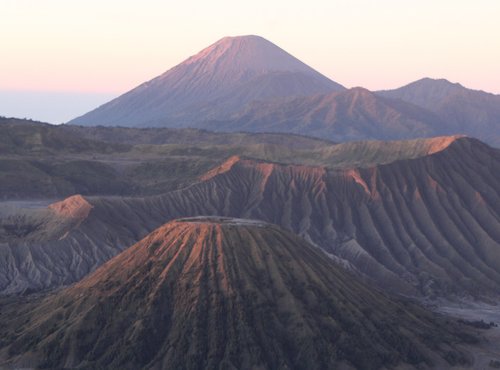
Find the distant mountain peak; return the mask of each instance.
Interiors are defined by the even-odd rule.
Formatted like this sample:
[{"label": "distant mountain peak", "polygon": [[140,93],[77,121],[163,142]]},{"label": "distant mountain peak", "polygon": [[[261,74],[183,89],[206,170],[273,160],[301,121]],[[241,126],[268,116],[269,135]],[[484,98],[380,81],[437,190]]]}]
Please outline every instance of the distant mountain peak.
[{"label": "distant mountain peak", "polygon": [[394,90],[386,90],[389,91],[396,91],[402,89],[413,88],[417,88],[426,89],[431,91],[439,89],[449,93],[476,94],[480,94],[492,96],[500,96],[483,90],[474,89],[466,87],[458,82],[452,82],[444,78],[439,78],[437,79],[426,77],[420,79],[410,83],[398,89]]},{"label": "distant mountain peak", "polygon": [[278,99],[312,95],[344,90],[344,87],[319,73],[273,43],[259,36],[250,35],[223,38],[160,75],[100,107],[70,122],[74,124],[88,125],[153,126],[180,127],[199,127],[201,122],[213,120],[227,119],[253,101]]},{"label": "distant mountain peak", "polygon": [[243,36],[224,37],[185,61],[180,65],[187,64],[203,63],[216,70],[222,70],[226,72],[233,70],[260,71],[262,72],[277,71],[303,72],[307,73],[318,74],[318,73],[285,51],[263,37],[252,35]]},{"label": "distant mountain peak", "polygon": [[469,89],[458,83],[454,83],[444,79],[423,78],[396,89],[376,92],[378,95],[399,100],[418,106],[431,112],[438,117],[445,123],[442,130],[434,132],[438,134],[452,134],[461,133],[480,138],[493,145],[499,145],[500,141],[499,131],[500,117],[500,96],[480,90]]},{"label": "distant mountain peak", "polygon": [[225,41],[225,42],[229,41],[240,40],[258,40],[262,41],[269,42],[268,40],[263,37],[258,35],[254,35],[250,34],[250,35],[227,36],[226,36],[219,40],[219,42]]},{"label": "distant mountain peak", "polygon": [[430,88],[448,89],[448,91],[453,90],[467,90],[464,86],[459,83],[452,82],[444,78],[435,79],[433,78],[425,77],[410,83],[401,88],[410,87],[421,87]]},{"label": "distant mountain peak", "polygon": [[449,85],[462,86],[460,83],[456,83],[452,82],[447,79],[443,78],[438,78],[424,77],[420,79],[413,82],[414,83],[438,83],[445,84]]},{"label": "distant mountain peak", "polygon": [[361,87],[354,87],[344,92],[346,96],[350,96],[352,98],[368,98],[372,99],[376,96],[369,90],[365,88]]},{"label": "distant mountain peak", "polygon": [[474,91],[467,89],[458,83],[453,83],[445,79],[434,79],[426,77],[393,90],[389,90],[379,91],[378,94],[389,98],[398,99],[411,103],[434,112],[443,102],[453,96]]}]

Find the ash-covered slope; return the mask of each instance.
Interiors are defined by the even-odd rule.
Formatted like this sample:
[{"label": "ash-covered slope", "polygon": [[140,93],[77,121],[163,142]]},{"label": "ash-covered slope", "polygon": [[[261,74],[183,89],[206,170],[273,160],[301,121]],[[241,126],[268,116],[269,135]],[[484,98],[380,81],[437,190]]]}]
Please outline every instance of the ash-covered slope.
[{"label": "ash-covered slope", "polygon": [[[164,205],[163,197],[136,199],[111,197],[111,202],[88,197],[72,196],[45,209],[27,209],[21,201],[21,210],[13,204],[0,204],[0,294],[19,293],[25,291],[36,291],[71,283],[78,280],[164,222],[176,217],[203,214],[227,214],[228,210],[220,210],[220,206],[211,205],[210,190],[202,188],[203,199],[190,197],[191,191],[182,192],[186,202],[170,209],[167,200]],[[332,167],[369,166],[403,159],[423,157],[446,148],[455,138],[449,137],[415,140],[404,142],[362,142],[323,146],[319,140],[268,135],[225,134],[220,138],[208,133],[200,138],[197,133],[191,138],[188,131],[183,130],[173,134],[178,141],[210,139],[251,143],[255,140],[272,143],[277,142],[283,144],[292,143],[295,151],[273,152],[270,157],[285,161],[303,161],[310,164],[319,163]],[[222,168],[230,169],[232,164],[242,161],[239,157],[234,158],[206,173],[201,181],[209,181]],[[136,138],[136,129],[125,129],[130,138]],[[119,136],[123,129],[110,128],[112,134]],[[75,221],[71,214],[78,213],[86,216]],[[74,209],[69,213],[59,213],[57,209]],[[233,212],[243,212],[245,205],[241,205]],[[102,207],[94,208],[94,204],[100,203]],[[78,204],[84,212],[77,211]],[[264,153],[263,147],[257,147]],[[214,204],[220,200],[213,199]],[[216,188],[221,186],[217,181]],[[200,186],[195,184],[194,190]],[[255,164],[260,162],[250,161]]]},{"label": "ash-covered slope", "polygon": [[138,369],[203,369],[216,368],[261,369],[296,368],[321,369],[329,368],[364,369],[391,368],[398,365],[447,368],[452,364],[467,363],[466,357],[457,347],[457,343],[472,338],[455,324],[437,319],[430,313],[410,303],[398,302],[363,284],[340,268],[320,250],[298,237],[275,226],[258,221],[214,218],[195,218],[173,221],[161,227],[74,286],[24,304],[15,303],[4,305],[0,319],[3,329],[0,344],[0,359],[8,364],[20,367]]},{"label": "ash-covered slope", "polygon": [[[0,284],[2,294],[38,291],[56,286],[66,285],[81,279],[84,275],[93,270],[117,254],[119,250],[112,244],[114,240],[121,241],[118,228],[112,231],[113,237],[104,228],[98,231],[92,224],[88,226],[88,219],[94,219],[92,212],[94,207],[88,200],[78,194],[59,202],[54,203],[43,209],[21,209],[5,207],[0,208]],[[129,242],[130,235],[122,242]]]},{"label": "ash-covered slope", "polygon": [[476,140],[465,138],[440,138],[426,141],[411,141],[399,148],[401,156],[393,156],[391,164],[381,145],[364,143],[365,156],[384,160],[382,165],[334,170],[323,167],[283,165],[234,157],[206,174],[199,183],[161,196],[141,198],[98,197],[85,199],[92,207],[86,218],[58,239],[30,239],[30,226],[23,238],[4,242],[1,247],[0,283],[3,293],[13,293],[28,289],[39,290],[75,281],[164,222],[175,218],[202,215],[220,215],[264,220],[281,226],[300,235],[341,259],[365,276],[394,291],[427,296],[500,296],[500,152]]},{"label": "ash-covered slope", "polygon": [[450,134],[447,124],[436,115],[429,111],[413,104],[396,99],[392,99],[379,96],[363,88],[359,87],[343,91],[297,98],[285,101],[260,101],[252,104],[226,122],[206,122],[202,127],[209,129],[224,131],[273,132],[282,132],[302,134],[329,139],[337,142],[374,139],[381,140],[390,140],[437,136],[444,133]]},{"label": "ash-covered slope", "polygon": [[271,99],[301,96],[343,90],[342,86],[330,80],[262,37],[252,36],[226,37],[222,39],[159,76],[147,82],[94,110],[71,121],[72,124],[89,125],[114,125],[138,127],[145,126],[194,127],[197,122],[209,119],[226,119],[232,114],[254,100]]},{"label": "ash-covered slope", "polygon": [[500,96],[482,91],[468,89],[457,83],[452,83],[444,79],[437,79],[424,78],[397,89],[376,92],[380,95],[405,101],[419,106],[435,113],[448,125],[447,133],[464,134],[476,137],[498,147],[500,146]]}]

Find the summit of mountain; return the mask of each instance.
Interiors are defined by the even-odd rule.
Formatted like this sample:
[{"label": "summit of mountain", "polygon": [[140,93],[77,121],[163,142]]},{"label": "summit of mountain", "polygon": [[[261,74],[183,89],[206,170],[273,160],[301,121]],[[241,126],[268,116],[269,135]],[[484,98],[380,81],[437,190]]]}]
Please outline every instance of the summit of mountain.
[{"label": "summit of mountain", "polygon": [[445,101],[455,96],[477,96],[475,97],[486,96],[495,97],[496,95],[479,90],[468,89],[459,83],[453,83],[446,79],[434,79],[426,77],[408,84],[397,89],[377,91],[379,95],[403,100],[433,111],[435,111]]},{"label": "summit of mountain", "polygon": [[473,339],[464,328],[455,323],[443,320],[414,304],[392,298],[364,284],[333,262],[324,252],[297,236],[267,222],[219,217],[196,217],[172,221],[160,227],[73,286],[23,303],[3,304],[0,320],[3,328],[0,343],[0,363],[20,367],[65,368],[177,369],[228,368],[347,368],[379,369],[400,366],[420,368],[435,365],[441,368],[467,363],[467,357],[458,344]]},{"label": "summit of mountain", "polygon": [[447,133],[460,133],[476,137],[498,147],[500,143],[500,96],[480,90],[475,90],[467,88],[458,83],[453,83],[445,79],[438,79],[424,78],[394,90],[377,91],[378,95],[401,100],[421,107],[434,113],[447,123]]},{"label": "summit of mountain", "polygon": [[224,38],[157,77],[80,117],[74,119],[69,123],[90,126],[171,127],[203,128],[218,131],[277,132],[294,133],[330,139],[335,141],[408,139],[444,135],[462,134],[475,137],[495,146],[500,146],[500,96],[468,88],[444,79],[424,78],[397,89],[373,92],[357,87],[348,90],[324,76],[262,37],[250,35]]},{"label": "summit of mountain", "polygon": [[212,119],[227,119],[232,114],[254,100],[287,98],[343,90],[342,86],[332,81],[264,38],[251,35],[249,36],[225,37],[157,77],[145,83],[92,111],[71,121],[70,123],[94,126],[98,125],[145,126],[159,126],[172,127],[195,126],[196,122]]}]

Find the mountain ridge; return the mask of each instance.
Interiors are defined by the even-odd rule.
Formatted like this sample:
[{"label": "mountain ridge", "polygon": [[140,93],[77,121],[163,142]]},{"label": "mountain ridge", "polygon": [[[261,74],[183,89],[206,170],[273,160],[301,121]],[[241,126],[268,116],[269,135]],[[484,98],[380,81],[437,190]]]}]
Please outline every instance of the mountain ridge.
[{"label": "mountain ridge", "polygon": [[396,89],[371,92],[359,87],[348,89],[330,80],[262,37],[251,35],[223,38],[164,73],[94,110],[69,122],[71,124],[141,127],[189,127],[231,132],[244,130],[250,132],[278,132],[302,134],[338,141],[364,140],[369,139],[390,140],[460,134],[474,136],[495,146],[500,146],[500,95],[469,89],[459,84],[442,79],[423,78]]},{"label": "mountain ridge", "polygon": [[133,195],[138,196],[159,194],[186,186],[229,157],[235,155],[281,163],[292,163],[308,165],[322,165],[330,168],[361,167],[391,162],[398,159],[419,157],[428,153],[429,147],[436,139],[420,139],[384,142],[371,141],[336,144],[323,138],[313,138],[299,135],[278,133],[218,133],[197,129],[98,127],[88,127],[68,125],[56,126],[34,122],[0,118],[1,129],[3,134],[0,138],[0,171],[2,178],[0,185],[0,199],[55,199],[76,194],[87,195]]},{"label": "mountain ridge", "polygon": [[434,113],[449,125],[448,132],[462,133],[468,135],[474,136],[498,147],[500,146],[500,96],[480,90],[469,89],[457,83],[452,83],[447,80],[425,78],[396,89],[376,92],[377,94],[395,99],[399,99],[417,105]]},{"label": "mountain ridge", "polygon": [[[481,94],[498,97],[500,95],[491,93],[483,90],[470,89],[457,82],[452,82],[444,78],[436,79],[425,77],[407,84],[398,88],[374,91],[379,95],[391,97],[396,97],[402,100],[411,102],[419,106],[423,107],[432,111],[436,109],[436,104],[439,104],[440,100],[445,99],[452,95],[459,94]],[[418,93],[418,90],[425,90],[427,96],[411,96],[412,92]]]},{"label": "mountain ridge", "polygon": [[413,104],[396,99],[383,97],[360,87],[342,91],[295,98],[284,101],[258,101],[248,106],[242,111],[227,121],[216,121],[201,123],[199,127],[216,131],[287,132],[328,139],[338,142],[366,140],[396,140],[445,135],[449,134],[448,125],[435,114]]},{"label": "mountain ridge", "polygon": [[[87,218],[75,229],[71,229],[64,239],[47,242],[6,243],[3,248],[5,263],[1,269],[0,283],[4,294],[18,292],[28,288],[38,290],[76,280],[168,220],[199,215],[212,215],[258,219],[276,224],[301,236],[335,256],[340,262],[351,266],[367,278],[397,292],[431,298],[461,296],[487,297],[499,295],[498,252],[500,246],[498,195],[500,152],[474,139],[456,138],[448,141],[437,140],[438,148],[450,143],[443,150],[421,157],[402,159],[379,165],[330,169],[324,166],[295,165],[233,158],[219,169],[215,167],[207,177],[182,189],[151,197],[86,197],[87,201],[93,206]],[[423,147],[415,140],[416,149],[427,152],[432,145]],[[29,256],[37,256],[34,262],[27,264],[23,262]],[[46,270],[58,270],[57,274],[47,274]],[[28,222],[25,229],[29,231],[33,226]]]}]

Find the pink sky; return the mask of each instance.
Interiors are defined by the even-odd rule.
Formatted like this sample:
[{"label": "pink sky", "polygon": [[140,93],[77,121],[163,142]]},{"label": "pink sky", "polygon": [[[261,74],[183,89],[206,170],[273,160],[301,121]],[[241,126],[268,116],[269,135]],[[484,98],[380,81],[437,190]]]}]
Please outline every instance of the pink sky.
[{"label": "pink sky", "polygon": [[[268,39],[327,76],[347,87],[362,86],[373,90],[398,87],[422,77],[445,78],[473,88],[500,94],[500,1],[494,0],[440,0],[411,2],[398,0],[340,0],[299,2],[259,0],[240,2],[226,0],[173,2],[156,0],[131,1],[63,0],[3,0],[0,6],[0,34],[2,49],[0,61],[0,91],[35,91],[104,93],[103,98],[124,92],[172,67],[210,44],[227,35],[257,34]],[[0,116],[6,108],[0,104]]]}]

